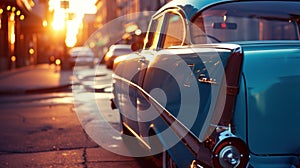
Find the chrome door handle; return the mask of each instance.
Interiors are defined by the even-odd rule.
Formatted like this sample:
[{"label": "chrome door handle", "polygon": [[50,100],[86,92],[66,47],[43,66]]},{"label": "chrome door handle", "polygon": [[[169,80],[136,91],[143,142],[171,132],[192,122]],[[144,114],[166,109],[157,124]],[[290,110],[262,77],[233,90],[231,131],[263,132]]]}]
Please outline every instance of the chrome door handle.
[{"label": "chrome door handle", "polygon": [[145,58],[140,58],[138,61],[138,62],[145,63]]}]

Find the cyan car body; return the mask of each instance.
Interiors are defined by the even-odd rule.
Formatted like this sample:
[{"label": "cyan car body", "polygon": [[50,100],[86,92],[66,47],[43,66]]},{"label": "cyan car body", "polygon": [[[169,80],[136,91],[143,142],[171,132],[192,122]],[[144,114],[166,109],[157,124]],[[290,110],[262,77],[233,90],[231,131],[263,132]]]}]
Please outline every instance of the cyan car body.
[{"label": "cyan car body", "polygon": [[217,1],[207,0],[199,1],[193,0],[179,1],[175,0],[163,7],[152,17],[143,49],[117,60],[114,65],[113,86],[114,97],[113,102],[119,110],[124,134],[132,134],[154,155],[161,154],[162,167],[230,167],[281,168],[300,167],[300,44],[299,38],[300,18],[300,2],[294,1]]}]

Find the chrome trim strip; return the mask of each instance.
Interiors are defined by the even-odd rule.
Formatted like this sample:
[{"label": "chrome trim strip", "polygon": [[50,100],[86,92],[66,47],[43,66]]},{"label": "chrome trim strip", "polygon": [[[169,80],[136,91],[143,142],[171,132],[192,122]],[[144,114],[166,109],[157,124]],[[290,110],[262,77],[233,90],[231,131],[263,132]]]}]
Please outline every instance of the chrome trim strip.
[{"label": "chrome trim strip", "polygon": [[128,126],[124,121],[122,124],[137,138],[138,138],[138,140],[150,150],[151,150],[151,148],[147,143],[147,142],[142,139],[133,129],[132,130],[130,126]]}]

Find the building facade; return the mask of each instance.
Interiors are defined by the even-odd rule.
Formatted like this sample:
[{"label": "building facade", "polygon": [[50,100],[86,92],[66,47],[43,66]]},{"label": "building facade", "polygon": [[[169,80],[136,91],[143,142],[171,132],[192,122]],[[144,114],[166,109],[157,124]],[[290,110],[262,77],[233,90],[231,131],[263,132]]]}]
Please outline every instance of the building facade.
[{"label": "building facade", "polygon": [[[43,20],[39,16],[35,15],[32,11],[36,3],[32,0],[1,0],[0,5],[0,72],[3,71],[37,63],[38,43],[39,37],[39,33],[44,31],[43,28]],[[47,6],[47,0],[39,0]]]},{"label": "building facade", "polygon": [[115,43],[132,43],[135,39],[137,33],[139,37],[144,31],[145,33],[152,13],[156,11],[163,5],[170,1],[170,0],[113,0],[98,0],[96,3],[97,12],[95,18],[95,29],[97,30],[94,36],[89,42],[90,47],[95,49],[100,57],[105,53],[109,46]]}]

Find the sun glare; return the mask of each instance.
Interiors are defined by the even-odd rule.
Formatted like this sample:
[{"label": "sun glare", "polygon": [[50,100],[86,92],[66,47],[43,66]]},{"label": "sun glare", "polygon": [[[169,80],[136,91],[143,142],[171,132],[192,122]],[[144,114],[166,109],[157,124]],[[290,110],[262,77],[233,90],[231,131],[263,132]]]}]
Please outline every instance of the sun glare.
[{"label": "sun glare", "polygon": [[61,0],[49,0],[49,10],[54,12],[53,20],[52,24],[51,24],[54,30],[59,31],[64,30],[66,24],[66,41],[65,41],[67,46],[71,47],[75,45],[77,41],[77,36],[79,29],[80,25],[82,24],[82,20],[84,16],[84,14],[92,14],[96,12],[96,9],[95,4],[96,0],[69,0],[69,7],[68,9],[64,9],[60,7]]},{"label": "sun glare", "polygon": [[64,19],[65,15],[64,11],[60,9],[56,10],[54,12],[54,18],[52,24],[53,29],[56,30],[62,30],[64,29],[65,21]]}]

